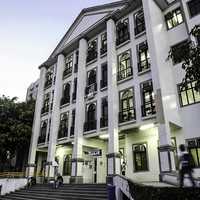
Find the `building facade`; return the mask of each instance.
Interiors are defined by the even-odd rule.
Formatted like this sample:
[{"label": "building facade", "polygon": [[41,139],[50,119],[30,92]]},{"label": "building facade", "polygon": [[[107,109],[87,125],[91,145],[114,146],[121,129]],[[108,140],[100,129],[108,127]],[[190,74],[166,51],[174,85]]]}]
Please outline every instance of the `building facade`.
[{"label": "building facade", "polygon": [[35,81],[36,82],[31,83],[27,90],[26,97],[26,101],[29,101],[33,99],[34,100],[36,100],[37,96],[38,89],[39,85],[39,79]]},{"label": "building facade", "polygon": [[96,183],[106,182],[106,177],[123,173],[128,177],[139,182],[163,180],[176,171],[177,167],[178,144],[186,143],[195,161],[195,175],[200,176],[200,125],[199,121],[200,95],[194,91],[194,82],[188,84],[188,89],[180,90],[184,71],[181,67],[181,58],[173,58],[173,61],[167,59],[170,49],[178,51],[188,38],[198,43],[200,38],[191,38],[189,33],[194,25],[200,24],[200,5],[199,0],[181,0],[177,1],[171,0],[127,0],[83,9],[79,15],[46,62],[39,67],[40,75],[32,138],[30,148],[27,172],[30,176],[44,176],[48,178],[54,177],[55,171],[55,160],[58,164],[58,172],[63,175],[65,182],[73,182]]}]

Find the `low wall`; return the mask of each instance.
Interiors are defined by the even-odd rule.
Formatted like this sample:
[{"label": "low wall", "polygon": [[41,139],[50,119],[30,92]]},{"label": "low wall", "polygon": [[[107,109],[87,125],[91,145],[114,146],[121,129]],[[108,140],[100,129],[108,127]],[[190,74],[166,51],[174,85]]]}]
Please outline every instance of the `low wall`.
[{"label": "low wall", "polygon": [[24,187],[27,183],[27,179],[25,178],[3,178],[1,179],[0,180],[0,185],[2,185],[1,192],[0,196],[1,195],[4,195],[8,193],[12,192],[16,190]]}]

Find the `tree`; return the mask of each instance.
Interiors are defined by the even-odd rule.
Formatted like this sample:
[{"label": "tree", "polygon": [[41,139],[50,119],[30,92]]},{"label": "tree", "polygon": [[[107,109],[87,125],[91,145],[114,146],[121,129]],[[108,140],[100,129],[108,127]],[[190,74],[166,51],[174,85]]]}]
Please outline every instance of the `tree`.
[{"label": "tree", "polygon": [[16,162],[17,168],[21,168],[23,164],[22,162],[27,155],[28,153],[28,149],[32,130],[32,126],[34,113],[35,102],[32,100],[28,102],[17,102],[17,97],[11,98],[5,96],[1,96],[3,97],[0,97],[0,163],[4,164],[0,167],[3,168],[8,161],[7,157],[7,153],[6,152],[10,151],[11,158],[15,156],[17,156]]},{"label": "tree", "polygon": [[[195,86],[195,90],[200,92],[200,44],[196,44],[196,43],[190,40],[187,40],[189,41],[180,47],[182,48],[173,49],[175,50],[170,50],[168,58],[172,59],[173,60],[175,58],[181,61],[182,61],[182,69],[186,70],[185,71],[185,76],[182,81],[182,89],[186,88],[189,81],[190,82],[196,81]],[[190,35],[191,35],[196,38],[200,38],[200,25],[197,25],[191,30]]]}]

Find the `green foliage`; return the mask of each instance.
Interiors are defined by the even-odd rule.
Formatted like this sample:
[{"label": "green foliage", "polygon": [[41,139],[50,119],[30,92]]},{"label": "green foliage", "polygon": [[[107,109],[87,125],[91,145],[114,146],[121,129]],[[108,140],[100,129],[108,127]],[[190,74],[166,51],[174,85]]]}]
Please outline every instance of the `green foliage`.
[{"label": "green foliage", "polygon": [[[185,77],[184,77],[182,82],[183,88],[186,87],[188,82],[196,81],[195,89],[198,91],[200,91],[200,45],[198,45],[191,41],[188,41],[187,43],[180,48],[174,51],[172,49],[169,53],[169,58],[172,59],[175,57],[182,61],[182,69],[185,70]],[[199,37],[200,37],[200,25],[196,25],[191,31],[190,35],[191,35],[196,38]]]},{"label": "green foliage", "polygon": [[35,102],[32,100],[28,102],[17,102],[17,97],[11,98],[5,96],[1,96],[3,97],[0,97],[0,163],[5,163],[6,159],[6,152],[8,149],[11,153],[11,158],[18,151],[22,149],[28,148],[32,131],[32,127],[34,112]]}]

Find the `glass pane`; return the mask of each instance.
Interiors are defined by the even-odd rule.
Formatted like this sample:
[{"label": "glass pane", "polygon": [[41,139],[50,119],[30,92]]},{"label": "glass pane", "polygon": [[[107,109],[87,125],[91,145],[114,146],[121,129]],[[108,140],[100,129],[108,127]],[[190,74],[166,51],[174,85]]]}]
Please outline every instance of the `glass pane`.
[{"label": "glass pane", "polygon": [[188,103],[191,104],[193,104],[195,102],[194,99],[192,89],[188,89],[190,90],[187,90],[188,99]]},{"label": "glass pane", "polygon": [[182,104],[183,106],[188,105],[188,103],[186,93],[184,90],[182,93],[181,91],[181,96]]},{"label": "glass pane", "polygon": [[183,19],[181,13],[177,15],[177,19],[179,24],[183,22]]},{"label": "glass pane", "polygon": [[195,89],[194,92],[195,102],[200,102],[200,92],[197,92]]},{"label": "glass pane", "polygon": [[171,29],[173,26],[172,21],[170,20],[168,20],[167,23],[168,28]]}]

